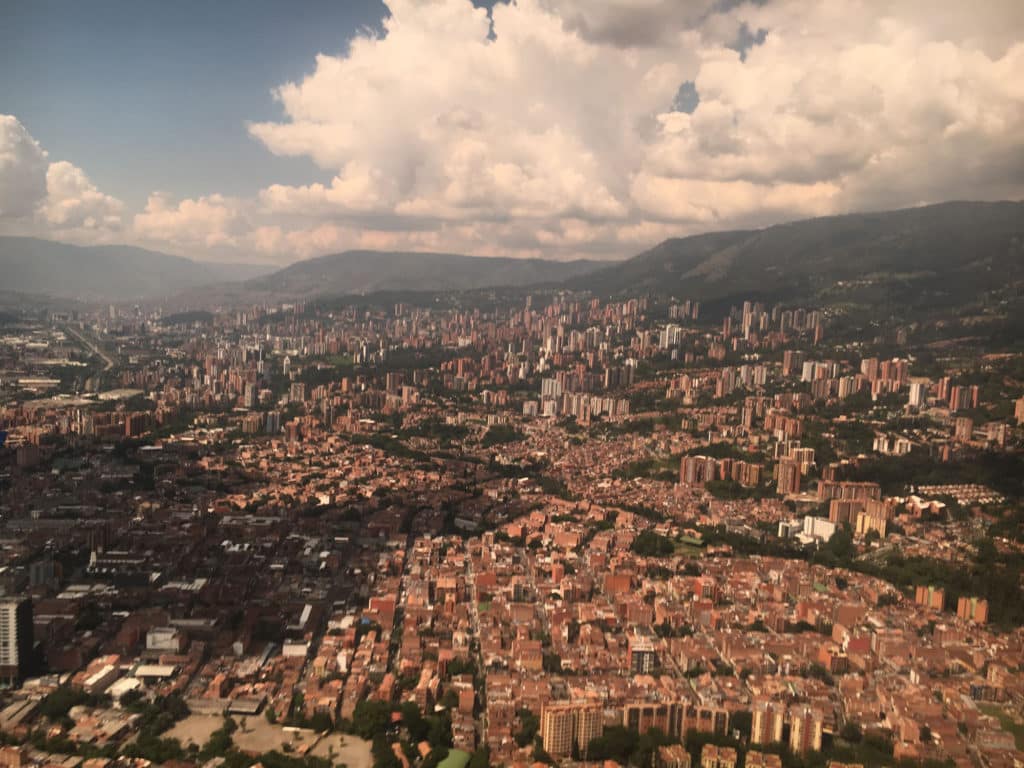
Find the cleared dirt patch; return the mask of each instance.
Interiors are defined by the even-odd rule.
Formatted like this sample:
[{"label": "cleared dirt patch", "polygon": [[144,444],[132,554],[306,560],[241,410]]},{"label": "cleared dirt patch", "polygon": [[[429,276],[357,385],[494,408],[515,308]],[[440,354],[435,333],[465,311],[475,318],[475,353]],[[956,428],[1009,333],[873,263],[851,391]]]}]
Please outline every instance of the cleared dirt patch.
[{"label": "cleared dirt patch", "polygon": [[191,714],[174,725],[164,736],[178,739],[184,747],[194,744],[199,747],[205,745],[214,731],[220,728],[223,723],[223,718],[218,715]]}]

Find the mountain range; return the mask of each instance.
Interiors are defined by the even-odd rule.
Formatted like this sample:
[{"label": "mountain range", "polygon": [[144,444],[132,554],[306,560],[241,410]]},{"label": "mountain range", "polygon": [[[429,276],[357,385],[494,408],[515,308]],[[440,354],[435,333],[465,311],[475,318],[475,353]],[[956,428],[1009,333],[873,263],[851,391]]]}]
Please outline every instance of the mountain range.
[{"label": "mountain range", "polygon": [[166,297],[215,283],[244,280],[272,271],[273,267],[258,265],[200,262],[160,252],[125,245],[79,246],[35,238],[3,236],[0,240],[0,289],[13,293],[32,294],[87,301],[108,301]]},{"label": "mountain range", "polygon": [[277,272],[246,281],[243,285],[246,290],[271,293],[285,297],[314,297],[344,294],[362,294],[380,291],[442,291],[552,284],[579,277],[608,266],[608,262],[587,260],[559,261],[536,259],[477,257],[439,253],[385,252],[356,250],[299,261]]},{"label": "mountain range", "polygon": [[905,298],[909,300],[954,301],[1024,279],[1024,202],[952,202],[894,211],[826,217],[776,225],[764,229],[719,232],[668,240],[629,260],[569,282],[567,286],[604,295],[662,294],[705,300],[762,296],[768,298]]},{"label": "mountain range", "polygon": [[670,239],[626,261],[614,262],[470,257],[452,254],[350,251],[299,261],[273,272],[270,267],[205,263],[129,246],[80,247],[30,238],[0,237],[0,290],[87,300],[109,300],[185,296],[193,306],[212,301],[249,301],[313,298],[390,291],[450,291],[542,285],[616,296],[651,294],[714,301],[737,298],[810,299],[821,301],[904,301],[946,304],[1024,281],[1024,202],[953,202],[894,211],[817,218],[752,230],[724,231]]}]

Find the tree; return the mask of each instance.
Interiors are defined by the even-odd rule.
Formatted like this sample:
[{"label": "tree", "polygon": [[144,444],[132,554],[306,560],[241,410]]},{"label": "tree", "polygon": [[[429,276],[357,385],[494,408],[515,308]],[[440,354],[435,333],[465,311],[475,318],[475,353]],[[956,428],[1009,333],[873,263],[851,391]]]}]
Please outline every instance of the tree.
[{"label": "tree", "polygon": [[745,710],[740,710],[733,713],[730,718],[729,725],[731,731],[738,731],[743,739],[749,739],[752,731],[752,712]]},{"label": "tree", "polygon": [[841,562],[848,560],[856,554],[856,549],[854,545],[852,535],[846,526],[840,526],[835,532],[825,546],[825,551],[831,553],[835,558]]},{"label": "tree", "polygon": [[840,735],[842,739],[853,744],[859,743],[863,737],[863,733],[859,724],[852,721],[848,721],[843,726],[840,732]]},{"label": "tree", "polygon": [[221,728],[213,732],[207,742],[200,751],[199,756],[201,760],[206,761],[216,757],[224,757],[233,749],[234,745],[232,735],[238,726],[232,718],[226,717]]},{"label": "tree", "polygon": [[647,557],[661,557],[668,556],[674,553],[675,548],[671,540],[651,530],[646,530],[641,532],[633,542],[631,549],[634,553]]},{"label": "tree", "polygon": [[391,715],[391,706],[384,702],[365,700],[356,704],[351,723],[351,729],[354,734],[369,740],[385,732],[390,723]]},{"label": "tree", "polygon": [[52,720],[58,720],[66,716],[71,708],[80,705],[94,705],[98,702],[93,696],[79,689],[68,686],[62,686],[53,691],[40,702],[39,713],[43,716]]},{"label": "tree", "polygon": [[524,708],[517,711],[517,715],[521,725],[520,730],[514,734],[514,739],[519,747],[525,747],[533,741],[539,729],[539,719],[531,710]]},{"label": "tree", "polygon": [[414,742],[419,742],[425,740],[429,729],[429,724],[423,717],[418,706],[415,702],[406,702],[402,704],[401,711],[403,723]]},{"label": "tree", "polygon": [[637,733],[622,726],[606,727],[602,735],[591,740],[588,744],[584,755],[588,761],[594,761],[615,760],[621,763],[627,762],[630,756],[637,747],[638,737]]},{"label": "tree", "polygon": [[185,753],[178,739],[168,738],[164,739],[148,734],[140,734],[136,741],[126,746],[123,752],[125,756],[145,759],[155,763],[162,763],[185,758]]},{"label": "tree", "polygon": [[542,665],[545,672],[549,674],[560,674],[562,671],[562,661],[559,654],[553,652],[549,653],[544,653],[542,659]]},{"label": "tree", "polygon": [[643,766],[654,764],[654,756],[658,748],[678,742],[658,728],[652,728],[640,736],[630,758],[632,764]]},{"label": "tree", "polygon": [[438,746],[440,747],[433,748],[424,760],[420,767],[421,768],[436,768],[444,760],[448,757],[449,749],[443,746]]},{"label": "tree", "polygon": [[433,749],[441,747],[450,747],[452,743],[451,721],[449,713],[446,711],[438,715],[432,716],[429,720],[429,726],[427,734],[427,740]]},{"label": "tree", "polygon": [[334,723],[330,715],[323,711],[319,711],[314,713],[312,717],[305,721],[306,726],[313,730],[321,733],[329,731],[334,728]]},{"label": "tree", "polygon": [[489,747],[484,745],[472,753],[467,768],[489,768],[490,764],[490,756]]},{"label": "tree", "polygon": [[543,747],[543,743],[539,735],[535,738],[533,746],[532,759],[536,762],[552,765],[556,764],[555,760],[550,755]]},{"label": "tree", "polygon": [[378,735],[373,738],[372,747],[372,753],[374,760],[374,768],[401,768],[402,764],[395,755],[392,749],[391,745],[383,735]]}]

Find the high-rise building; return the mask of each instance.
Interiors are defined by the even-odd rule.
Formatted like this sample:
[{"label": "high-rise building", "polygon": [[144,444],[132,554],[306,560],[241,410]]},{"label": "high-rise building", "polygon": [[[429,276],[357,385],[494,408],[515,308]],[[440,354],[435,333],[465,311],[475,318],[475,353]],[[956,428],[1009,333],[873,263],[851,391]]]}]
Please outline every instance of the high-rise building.
[{"label": "high-rise building", "polygon": [[32,603],[26,597],[0,600],[0,679],[8,684],[13,684],[24,678],[30,662],[33,643]]},{"label": "high-rise building", "polygon": [[881,489],[879,484],[871,482],[839,481],[824,479],[818,481],[817,494],[819,502],[833,499],[854,500],[877,500],[881,498]]},{"label": "high-rise building", "polygon": [[912,407],[921,407],[925,402],[927,394],[927,386],[922,382],[911,382],[909,390],[908,404]]},{"label": "high-rise building", "polygon": [[554,378],[546,378],[541,380],[541,394],[542,398],[557,398],[562,395],[563,389],[561,382]]},{"label": "high-rise building", "polygon": [[657,655],[653,644],[650,639],[636,636],[630,636],[628,652],[630,671],[635,674],[648,674],[654,670],[657,664]]},{"label": "high-rise building", "polygon": [[810,751],[821,751],[824,720],[823,715],[818,711],[806,706],[798,706],[791,710],[791,722],[789,742],[790,750],[796,754],[803,754]]},{"label": "high-rise building", "polygon": [[970,621],[979,624],[987,623],[988,617],[988,604],[987,600],[975,597],[961,597],[958,599],[957,612],[958,617],[966,621]]},{"label": "high-rise building", "polygon": [[945,606],[945,594],[944,589],[931,586],[927,586],[921,585],[916,588],[915,597],[915,603],[937,611],[943,610]]},{"label": "high-rise building", "polygon": [[244,407],[251,409],[256,407],[258,391],[255,383],[247,382],[244,387]]},{"label": "high-rise building", "polygon": [[603,710],[601,704],[588,702],[577,707],[576,712],[576,720],[574,729],[576,744],[581,753],[585,755],[589,743],[594,739],[602,735],[604,726]]},{"label": "high-rise building", "polygon": [[685,456],[681,459],[680,468],[680,483],[689,486],[701,486],[707,482],[716,479],[717,462],[715,459],[703,456]]},{"label": "high-rise building", "polygon": [[571,754],[574,745],[583,754],[591,741],[603,733],[603,711],[599,702],[576,702],[562,701],[543,705],[540,720],[540,733],[544,750],[551,755],[557,757]]},{"label": "high-rise building", "polygon": [[780,703],[765,701],[755,703],[752,714],[751,744],[764,744],[781,743],[783,739],[783,731],[786,711],[786,707]]},{"label": "high-rise building", "polygon": [[574,740],[574,731],[573,727],[574,715],[573,707],[565,703],[558,703],[542,706],[540,729],[543,747],[548,754],[557,757],[571,754]]},{"label": "high-rise building", "polygon": [[968,417],[956,417],[954,424],[954,439],[958,442],[970,442],[973,436],[974,426],[974,422],[972,418]]},{"label": "high-rise building", "polygon": [[979,387],[976,385],[967,386],[955,385],[951,387],[949,395],[949,405],[950,411],[954,412],[971,408],[977,408],[979,401]]},{"label": "high-rise building", "polygon": [[279,434],[281,429],[281,415],[279,411],[271,411],[266,414],[265,425],[265,433],[274,435]]},{"label": "high-rise building", "polygon": [[679,346],[683,337],[683,330],[680,326],[673,324],[669,324],[662,331],[660,337],[660,347],[664,350]]},{"label": "high-rise building", "polygon": [[804,362],[804,356],[803,352],[792,350],[786,350],[783,354],[782,374],[787,377],[795,373],[798,369],[802,369]]},{"label": "high-rise building", "polygon": [[778,463],[777,474],[777,492],[781,495],[789,495],[799,493],[800,487],[800,465],[795,461],[788,459],[784,459]]}]

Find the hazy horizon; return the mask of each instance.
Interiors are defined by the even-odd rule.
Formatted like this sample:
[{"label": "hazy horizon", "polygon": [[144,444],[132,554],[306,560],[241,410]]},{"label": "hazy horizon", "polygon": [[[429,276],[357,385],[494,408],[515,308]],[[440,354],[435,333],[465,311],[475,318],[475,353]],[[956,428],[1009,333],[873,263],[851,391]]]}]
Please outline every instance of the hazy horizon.
[{"label": "hazy horizon", "polygon": [[461,253],[480,256],[623,259],[672,236],[760,226],[817,216],[899,208],[946,201],[1024,198],[1024,20],[1013,1],[940,9],[922,2],[884,3],[715,2],[533,0],[475,6],[469,0],[317,2],[300,14],[272,1],[151,5],[120,0],[102,5],[16,4],[0,35],[0,64],[19,75],[0,82],[0,232],[82,244],[123,243],[207,261],[276,264],[352,249]]}]

